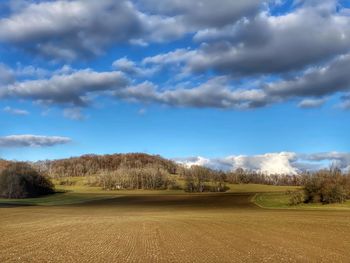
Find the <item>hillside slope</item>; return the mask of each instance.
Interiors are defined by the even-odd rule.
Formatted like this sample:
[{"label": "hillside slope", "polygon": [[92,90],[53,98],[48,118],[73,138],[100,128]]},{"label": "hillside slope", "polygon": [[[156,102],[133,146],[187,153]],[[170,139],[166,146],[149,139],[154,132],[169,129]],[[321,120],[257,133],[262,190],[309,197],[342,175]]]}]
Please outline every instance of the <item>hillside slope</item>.
[{"label": "hillside slope", "polygon": [[38,168],[38,169],[47,173],[51,177],[83,176],[92,175],[104,171],[113,171],[119,168],[137,168],[154,167],[163,169],[174,175],[179,168],[179,165],[172,161],[161,157],[157,155],[150,155],[142,153],[129,153],[127,154],[97,155],[85,155],[78,157],[48,161],[40,161],[33,164]]}]

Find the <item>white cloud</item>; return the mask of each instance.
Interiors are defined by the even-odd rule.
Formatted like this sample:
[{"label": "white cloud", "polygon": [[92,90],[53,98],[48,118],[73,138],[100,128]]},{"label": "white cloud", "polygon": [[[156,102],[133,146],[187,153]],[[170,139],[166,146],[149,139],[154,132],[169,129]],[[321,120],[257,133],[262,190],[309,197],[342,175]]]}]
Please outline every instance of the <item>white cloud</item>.
[{"label": "white cloud", "polygon": [[177,64],[188,61],[192,56],[196,54],[196,51],[191,50],[187,49],[176,49],[176,50],[166,53],[160,54],[153,56],[144,58],[142,62],[144,64],[159,64],[163,65],[170,64]]},{"label": "white cloud", "polygon": [[197,33],[194,39],[201,43],[205,42],[188,62],[188,67],[195,72],[214,70],[222,74],[230,74],[234,76],[245,76],[249,75],[281,73],[300,70],[313,64],[322,62],[335,56],[349,52],[350,48],[350,17],[341,13],[333,5],[326,8],[321,1],[313,1],[312,5],[305,4],[293,11],[276,17],[264,11],[254,18],[244,19],[235,24],[229,25],[223,28],[207,28]]},{"label": "white cloud", "polygon": [[5,65],[1,63],[0,64],[0,89],[2,85],[5,85],[14,82],[15,78],[15,74],[14,71]]},{"label": "white cloud", "polygon": [[141,14],[134,6],[131,2],[124,0],[117,1],[107,0],[93,1],[95,0],[76,0],[74,1],[62,0],[56,1],[46,1],[32,2],[19,9],[15,10],[6,17],[0,19],[0,41],[16,44],[20,47],[25,43],[24,47],[46,56],[68,60],[72,60],[82,56],[84,57],[103,53],[103,48],[113,42],[126,43],[135,38],[147,36],[145,27],[146,21],[143,21]]},{"label": "white cloud", "polygon": [[77,107],[73,108],[68,108],[64,109],[63,114],[64,117],[69,119],[76,120],[84,120],[86,118],[82,112],[83,111],[79,108],[75,108]]},{"label": "white cloud", "polygon": [[203,166],[213,168],[212,165],[213,165],[213,161],[207,158],[206,158],[199,156],[198,157],[180,158],[176,158],[175,161],[184,165],[187,167],[195,166]]},{"label": "white cloud", "polygon": [[75,106],[83,106],[87,104],[88,96],[93,93],[100,93],[121,88],[126,86],[128,82],[123,73],[117,71],[107,72],[96,72],[88,69],[86,70],[80,70],[72,73],[55,75],[48,79],[26,80],[18,82],[5,86],[2,90],[2,96],[21,99],[26,99],[38,102],[50,104],[67,104]]},{"label": "white cloud", "polygon": [[224,77],[216,77],[198,86],[191,88],[183,88],[179,87],[173,90],[161,90],[154,84],[150,82],[146,82],[133,86],[115,91],[115,95],[116,97],[132,101],[147,103],[157,103],[171,106],[180,107],[214,108],[228,108],[245,109],[259,107],[265,105],[267,100],[265,93],[261,90],[253,89],[235,89],[231,88],[228,82],[228,79]]},{"label": "white cloud", "polygon": [[299,108],[317,108],[322,106],[326,101],[326,100],[322,98],[320,99],[305,99],[301,101],[298,105]]},{"label": "white cloud", "polygon": [[311,96],[318,97],[322,97],[329,94],[334,94],[337,92],[347,92],[350,88],[350,76],[348,73],[350,70],[350,52],[349,54],[338,56],[325,65],[310,68],[302,74],[288,80],[278,81],[265,85],[266,92],[273,96],[288,98],[289,97],[306,97]]},{"label": "white cloud", "polygon": [[71,140],[71,139],[66,137],[54,136],[48,136],[26,135],[10,135],[8,136],[0,137],[0,147],[48,147],[62,144],[66,144],[72,141]]},{"label": "white cloud", "polygon": [[268,153],[263,155],[249,156],[236,156],[228,157],[233,163],[233,167],[240,168],[257,171],[268,174],[297,174],[297,169],[290,164],[296,159],[296,154],[288,152],[282,152],[280,153]]},{"label": "white cloud", "polygon": [[[300,101],[298,106],[302,108],[320,107],[325,101],[325,96],[348,92],[350,88],[350,18],[344,8],[333,0],[321,1],[299,1],[294,3],[293,9],[280,15],[271,14],[266,6],[280,2],[255,0],[239,1],[221,0],[217,2],[209,0],[202,1],[112,0],[95,1],[91,0],[58,1],[32,1],[14,5],[0,20],[0,42],[5,42],[31,52],[45,54],[51,57],[70,60],[105,53],[109,44],[134,43],[145,45],[151,42],[169,41],[185,36],[188,32],[199,45],[195,48],[180,48],[140,59],[136,62],[124,57],[113,62],[114,71],[75,70],[67,65],[53,72],[33,66],[18,66],[15,71],[0,63],[0,98],[6,97],[33,101],[37,103],[62,105],[70,108],[85,107],[95,95],[106,94],[119,98],[144,103],[156,103],[179,107],[247,109],[261,107],[295,98]],[[163,76],[158,78],[155,73],[163,74],[171,80],[163,84]],[[349,100],[344,98],[341,108],[349,108]],[[78,116],[67,109],[65,115]]]},{"label": "white cloud", "polygon": [[27,77],[42,78],[50,76],[53,73],[49,71],[49,70],[37,67],[35,67],[32,65],[27,66],[23,66],[21,63],[17,63],[17,68],[15,69],[15,73],[16,77]]},{"label": "white cloud", "polygon": [[138,0],[140,9],[145,9],[146,11],[168,16],[170,16],[178,18],[178,22],[184,23],[187,27],[191,28],[214,27],[221,27],[227,24],[233,23],[245,16],[253,15],[258,11],[262,4],[262,0],[246,0],[242,1],[222,0],[203,0],[199,1],[193,0],[189,0],[185,1],[181,0]]},{"label": "white cloud", "polygon": [[350,166],[350,153],[334,152],[326,152],[322,153],[317,153],[304,156],[302,157],[306,160],[313,162],[327,162],[327,160],[330,165],[333,165],[341,169],[348,169]]},{"label": "white cloud", "polygon": [[[53,58],[68,60],[102,54],[105,48],[116,43],[126,43],[146,45],[150,42],[162,42],[177,39],[188,33],[207,26],[219,26],[223,24],[234,22],[242,17],[255,12],[260,7],[259,0],[252,0],[241,2],[222,0],[220,4],[215,4],[211,1],[206,0],[200,5],[195,1],[179,2],[175,5],[173,1],[157,1],[148,6],[147,1],[114,0],[76,0],[72,1],[66,0],[58,0],[56,1],[37,1],[23,4],[11,9],[8,15],[0,19],[0,41],[13,44],[26,50]],[[164,11],[165,7],[173,10],[177,9],[176,13]],[[148,10],[157,6],[162,7],[157,10]]]},{"label": "white cloud", "polygon": [[146,67],[138,66],[134,61],[130,60],[126,57],[124,57],[114,61],[112,65],[114,68],[126,74],[128,74],[134,77],[147,77],[152,75],[156,73],[159,69],[160,68],[156,66],[150,67]]},{"label": "white cloud", "polygon": [[7,107],[4,108],[3,111],[10,114],[17,115],[29,115],[29,112],[26,110],[18,109],[7,106]]}]

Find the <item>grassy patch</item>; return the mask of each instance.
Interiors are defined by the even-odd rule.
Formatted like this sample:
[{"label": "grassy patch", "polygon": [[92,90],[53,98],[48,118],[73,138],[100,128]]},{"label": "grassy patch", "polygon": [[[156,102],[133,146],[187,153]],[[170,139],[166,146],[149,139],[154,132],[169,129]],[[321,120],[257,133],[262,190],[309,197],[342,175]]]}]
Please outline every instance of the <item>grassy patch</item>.
[{"label": "grassy patch", "polygon": [[327,209],[334,210],[350,210],[350,201],[340,204],[326,204],[324,205],[319,203],[305,204],[301,204],[293,206],[289,205],[290,196],[284,192],[280,193],[277,192],[273,193],[257,193],[253,199],[254,203],[263,208],[288,209],[311,209],[322,210]]},{"label": "grassy patch", "polygon": [[265,208],[290,208],[289,201],[289,197],[285,192],[281,193],[280,192],[277,192],[273,193],[257,193],[253,199],[254,204],[255,203],[259,206]]}]

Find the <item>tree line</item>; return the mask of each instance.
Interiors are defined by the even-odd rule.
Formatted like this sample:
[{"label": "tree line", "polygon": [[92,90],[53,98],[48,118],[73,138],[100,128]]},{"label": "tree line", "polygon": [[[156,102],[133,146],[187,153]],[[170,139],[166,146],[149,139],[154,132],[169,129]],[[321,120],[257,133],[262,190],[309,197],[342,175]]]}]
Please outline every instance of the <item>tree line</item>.
[{"label": "tree line", "polygon": [[188,192],[226,192],[229,188],[226,184],[227,182],[225,173],[220,171],[216,171],[211,169],[200,166],[193,166],[183,170],[182,178],[183,178],[185,183],[184,186],[184,190]]},{"label": "tree line", "polygon": [[[212,180],[218,181],[219,183],[223,182],[237,184],[245,184],[249,183],[279,185],[302,185],[304,180],[302,176],[294,175],[268,175],[240,168],[233,171],[226,172],[222,171],[215,171],[211,169],[202,167],[187,168],[173,161],[163,158],[158,155],[150,155],[142,153],[131,153],[129,154],[95,155],[84,155],[80,157],[75,157],[64,159],[49,161],[41,161],[33,164],[39,171],[45,173],[50,177],[55,179],[64,177],[89,176],[94,176],[96,175],[105,177],[112,174],[118,174],[121,170],[133,177],[137,170],[153,169],[154,172],[152,176],[160,170],[171,175],[178,175],[183,179],[189,181],[189,185],[188,189],[195,189],[202,190],[202,182],[204,179],[207,183]],[[201,183],[195,183],[197,179]],[[200,177],[198,173],[204,174]],[[194,177],[198,177],[195,181]]]},{"label": "tree line", "polygon": [[238,168],[233,171],[229,171],[225,173],[225,179],[228,183],[237,184],[258,184],[275,185],[294,186],[298,186],[302,185],[305,181],[305,174],[294,175],[278,174],[274,174],[268,175],[260,172],[242,169],[243,168]]},{"label": "tree line", "polygon": [[[145,189],[149,190],[170,189],[182,189],[188,192],[223,192],[228,190],[228,184],[260,184],[294,186],[302,186],[303,191],[290,193],[291,197],[291,203],[295,204],[303,202],[318,202],[325,203],[342,202],[350,198],[350,175],[342,173],[339,169],[334,168],[296,175],[268,175],[239,168],[233,171],[219,171],[199,166],[186,167],[156,155],[151,155],[139,153],[131,154],[95,155],[89,155],[59,160],[35,162],[27,165],[37,172],[37,174],[46,178],[52,178],[61,180],[63,185],[69,183],[69,177],[76,176],[82,176],[87,177],[87,183],[92,186],[98,186],[107,190],[130,189]],[[9,182],[15,182],[14,178],[8,179],[15,173],[13,167],[11,172],[4,175],[1,171],[13,163],[0,159],[0,178],[3,186]],[[17,165],[24,174],[17,184],[26,185],[33,179],[28,180],[28,167],[24,169],[23,164]],[[25,196],[25,194],[2,194],[14,196]],[[31,171],[31,176],[35,173]]]},{"label": "tree line", "polygon": [[175,175],[171,175],[168,171],[161,167],[153,165],[146,165],[145,167],[139,168],[127,168],[123,166],[118,167],[115,171],[100,171],[96,174],[88,177],[88,184],[91,186],[97,186],[101,187],[106,190],[120,190],[122,189],[133,190],[137,189],[150,190],[180,189],[180,187],[175,179]]}]

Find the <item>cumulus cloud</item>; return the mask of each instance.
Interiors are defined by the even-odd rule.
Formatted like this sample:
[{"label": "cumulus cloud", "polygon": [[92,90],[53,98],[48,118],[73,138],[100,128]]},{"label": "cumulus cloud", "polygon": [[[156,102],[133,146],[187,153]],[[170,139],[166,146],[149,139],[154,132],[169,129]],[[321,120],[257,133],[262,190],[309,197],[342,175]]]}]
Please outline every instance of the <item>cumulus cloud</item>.
[{"label": "cumulus cloud", "polygon": [[13,108],[9,106],[8,106],[4,108],[3,111],[10,114],[17,115],[29,115],[29,112],[26,110],[19,109]]},{"label": "cumulus cloud", "polygon": [[7,97],[32,100],[38,102],[50,104],[67,104],[77,106],[85,106],[87,103],[87,96],[92,93],[98,93],[123,87],[127,85],[128,81],[121,72],[116,71],[108,72],[97,72],[90,70],[80,70],[69,74],[63,74],[55,75],[48,79],[28,80],[7,85],[2,91],[2,96]]},{"label": "cumulus cloud", "polygon": [[150,76],[157,72],[160,68],[156,66],[154,67],[146,67],[138,66],[134,61],[130,60],[126,57],[124,57],[114,61],[112,65],[114,68],[126,74],[128,74],[134,77],[145,77]]},{"label": "cumulus cloud", "polygon": [[[264,79],[244,84],[234,81],[228,76],[219,76],[210,78],[197,84],[192,81],[170,85],[161,85],[148,81],[137,83],[136,79],[142,79],[162,69],[158,68],[168,64],[182,64],[188,57],[188,49],[180,49],[168,53],[146,58],[139,64],[124,57],[115,61],[112,66],[119,71],[97,72],[89,69],[83,70],[75,70],[69,67],[64,67],[52,73],[51,77],[42,79],[17,81],[3,86],[0,92],[0,97],[7,97],[32,100],[36,102],[50,104],[67,105],[74,108],[86,106],[94,94],[100,94],[113,95],[115,98],[144,103],[155,103],[178,107],[250,109],[261,107],[279,102],[283,102],[293,98],[301,98],[301,102],[297,105],[301,108],[313,108],[322,106],[328,97],[337,93],[347,93],[350,89],[350,54],[338,56],[329,62],[318,66],[310,67],[301,74],[287,79],[279,79],[264,83]],[[342,108],[347,108],[348,99],[344,94]],[[66,112],[65,116],[72,115]]]},{"label": "cumulus cloud", "polygon": [[186,34],[208,27],[220,27],[237,21],[243,17],[256,14],[262,5],[260,0],[233,1],[221,0],[215,2],[208,0],[199,2],[192,0],[188,1],[152,0],[122,0],[118,1],[108,0],[95,1],[91,0],[59,0],[57,1],[32,1],[15,5],[10,2],[7,15],[0,19],[0,41],[17,45],[29,51],[39,53],[54,58],[72,60],[82,57],[101,54],[106,47],[113,43],[128,43],[140,45],[146,45],[150,42],[162,42],[180,38]]},{"label": "cumulus cloud", "polygon": [[25,77],[36,78],[42,78],[47,77],[52,75],[52,72],[46,69],[33,66],[33,65],[24,66],[20,63],[17,63],[17,67],[14,71],[17,78],[19,77],[21,78]]},{"label": "cumulus cloud", "polygon": [[306,96],[313,96],[318,97],[330,94],[334,94],[337,92],[342,92],[350,90],[350,75],[347,73],[350,72],[350,54],[346,54],[338,57],[324,66],[312,68],[305,72],[302,76],[298,76],[289,80],[275,82],[266,86],[265,88],[268,93],[274,96],[288,97],[299,96],[301,97]]},{"label": "cumulus cloud", "polygon": [[[25,48],[51,57],[72,60],[82,56],[97,55],[103,53],[103,48],[112,43],[127,43],[136,39],[150,39],[156,41],[161,39],[163,34],[167,37],[175,37],[178,33],[182,34],[176,26],[175,21],[157,16],[148,16],[139,12],[131,1],[121,0],[122,1],[103,0],[99,1],[87,0],[77,0],[73,1],[63,0],[57,1],[45,1],[33,2],[19,9],[0,20],[0,41],[16,44]],[[159,26],[157,30],[152,26]]]},{"label": "cumulus cloud", "polygon": [[304,171],[314,171],[320,169],[328,168],[332,165],[344,170],[350,170],[350,153],[329,152],[327,153],[303,154],[299,154],[291,152],[282,152],[278,153],[269,153],[265,154],[248,156],[246,155],[230,156],[222,158],[210,158],[200,157],[178,158],[174,160],[188,167],[194,165],[198,165],[220,170],[232,171],[238,168],[242,168],[246,170],[258,172],[270,175],[273,174],[281,174],[294,175]]},{"label": "cumulus cloud", "polygon": [[[71,60],[103,53],[110,44],[131,43],[146,46],[150,43],[168,41],[190,35],[196,43],[191,48],[185,47],[142,58],[135,62],[124,56],[112,62],[113,71],[74,70],[69,65],[52,72],[35,66],[19,66],[14,70],[0,63],[0,97],[32,100],[39,103],[64,105],[70,109],[63,114],[67,117],[80,115],[76,109],[88,105],[94,94],[112,94],[117,98],[146,103],[157,103],[176,107],[223,108],[244,109],[261,107],[291,99],[299,100],[299,108],[313,108],[322,106],[329,97],[337,93],[348,94],[350,87],[350,18],[347,10],[334,0],[320,1],[295,1],[291,10],[278,15],[269,12],[268,4],[277,6],[281,1],[260,1],[256,0],[238,1],[222,0],[218,1],[142,0],[101,1],[85,0],[70,0],[44,1],[26,1],[10,6],[0,19],[0,41],[35,53]],[[343,96],[340,108],[349,109],[349,100]],[[157,77],[156,73],[172,76],[166,83],[162,83],[163,76]]]},{"label": "cumulus cloud", "polygon": [[[226,108],[244,109],[261,107],[274,103],[286,101],[292,98],[300,98],[303,100],[297,105],[301,108],[313,108],[322,106],[326,101],[325,96],[330,96],[340,92],[344,93],[350,90],[350,55],[347,54],[338,56],[329,62],[322,65],[308,68],[302,74],[286,79],[275,80],[265,83],[260,83],[254,88],[243,87],[237,88],[229,82],[230,77],[216,77],[198,86],[191,88],[178,88],[174,90],[166,90],[162,91],[154,84],[147,82],[117,92],[117,96],[133,98],[138,101],[155,102],[175,106]],[[157,64],[166,65],[170,63],[182,63],[194,54],[184,50],[176,50],[176,51],[150,57],[144,59],[143,63],[148,64]],[[348,101],[347,96],[344,96],[342,107],[347,109]]]},{"label": "cumulus cloud", "polygon": [[298,71],[316,63],[322,62],[333,57],[350,51],[350,17],[337,9],[336,1],[328,1],[327,5],[319,1],[307,1],[294,11],[279,16],[275,16],[263,10],[258,16],[241,19],[236,23],[230,23],[223,27],[208,27],[196,32],[194,38],[201,46],[197,49],[189,50],[181,49],[144,59],[144,62],[155,62],[164,64],[185,62],[187,70],[198,73],[214,70],[220,74],[228,74],[234,76],[248,76],[260,74],[278,74],[293,71]]},{"label": "cumulus cloud", "polygon": [[15,78],[15,75],[12,69],[11,69],[5,65],[1,63],[0,64],[0,88],[2,84],[3,85],[8,84],[14,82]]},{"label": "cumulus cloud", "polygon": [[52,136],[48,136],[26,135],[9,135],[11,136],[0,137],[0,147],[49,147],[57,145],[66,144],[72,141],[71,140],[71,139],[66,137]]},{"label": "cumulus cloud", "polygon": [[271,174],[297,174],[297,169],[290,163],[296,160],[296,154],[288,152],[282,152],[280,153],[270,153],[262,155],[250,156],[239,156],[227,157],[233,162],[233,166],[257,171],[264,173]]},{"label": "cumulus cloud", "polygon": [[230,156],[223,158],[217,158],[209,159],[202,157],[193,157],[186,159],[178,159],[177,161],[186,165],[186,166],[199,165],[208,167],[213,169],[226,170],[234,170],[238,168],[242,168],[246,170],[254,171],[259,172],[266,174],[297,174],[298,172],[297,168],[293,167],[292,162],[296,160],[296,153],[282,152],[280,153],[269,153],[261,155],[249,156],[242,155],[236,156]]},{"label": "cumulus cloud", "polygon": [[305,109],[312,108],[317,108],[322,106],[326,101],[326,100],[322,98],[320,99],[305,99],[301,101],[298,105],[299,108],[307,108]]},{"label": "cumulus cloud", "polygon": [[14,8],[0,20],[0,41],[14,44],[21,48],[54,57],[71,60],[83,56],[102,54],[107,45],[121,43],[137,43],[145,46],[149,42],[168,41],[182,37],[188,33],[196,33],[194,40],[204,44],[189,61],[189,67],[195,71],[214,69],[222,73],[237,74],[274,73],[297,69],[349,50],[350,19],[345,8],[340,8],[335,1],[300,1],[298,8],[292,12],[278,16],[271,15],[263,6],[264,2],[274,2],[256,0],[236,1],[224,0],[216,1],[144,0],[123,0],[119,1],[103,0],[97,2],[92,0],[33,1]]},{"label": "cumulus cloud", "polygon": [[292,12],[278,16],[273,16],[268,13],[264,12],[252,19],[245,19],[236,24],[230,25],[224,28],[205,29],[196,33],[195,40],[202,42],[206,42],[188,62],[188,66],[192,71],[199,72],[213,69],[218,72],[230,74],[235,76],[261,74],[280,73],[297,70],[347,52],[350,50],[350,17],[339,12],[334,3],[325,7],[321,1],[313,1],[313,4],[306,4]]},{"label": "cumulus cloud", "polygon": [[144,58],[142,62],[144,64],[155,64],[164,65],[162,66],[169,64],[179,64],[188,61],[192,56],[196,54],[196,51],[187,49],[176,49],[176,50],[168,52],[168,53],[159,54],[154,56]]},{"label": "cumulus cloud", "polygon": [[54,58],[69,60],[101,54],[106,47],[113,43],[127,43],[145,45],[149,42],[162,42],[179,38],[189,32],[193,32],[206,26],[214,27],[234,22],[242,17],[256,12],[260,6],[259,0],[252,0],[241,2],[221,0],[219,4],[208,0],[199,2],[195,1],[142,1],[136,1],[122,0],[118,1],[106,0],[97,1],[89,0],[61,0],[57,1],[34,1],[9,9],[10,13],[0,19],[0,41],[13,44],[32,52],[39,53]]},{"label": "cumulus cloud", "polygon": [[233,168],[232,162],[227,158],[212,158],[212,159],[199,156],[195,157],[181,158],[176,158],[173,160],[187,167],[195,166],[202,166],[217,170],[226,170],[224,171],[232,170]]},{"label": "cumulus cloud", "polygon": [[[87,106],[93,98],[93,96],[103,94],[108,95],[112,95],[116,98],[137,102],[146,103],[155,103],[172,106],[179,107],[218,108],[227,108],[246,109],[250,108],[261,107],[267,104],[269,100],[263,90],[252,88],[250,89],[232,86],[229,78],[223,76],[212,78],[198,85],[194,85],[190,83],[180,83],[172,87],[167,87],[159,86],[149,81],[134,84],[126,75],[132,78],[150,75],[159,70],[157,65],[148,68],[140,66],[126,58],[122,58],[114,62],[112,66],[121,71],[99,72],[93,71],[89,69],[83,70],[76,70],[65,67],[52,73],[49,78],[22,80],[4,86],[1,90],[0,97],[6,98],[25,99],[48,105],[52,104],[66,106],[64,113],[64,117],[75,119],[81,119],[82,115],[79,108]],[[154,57],[142,63],[148,64],[159,63],[157,61],[170,58],[160,58]]]},{"label": "cumulus cloud", "polygon": [[226,77],[216,77],[194,88],[178,88],[174,90],[160,90],[155,84],[148,82],[115,91],[115,96],[119,98],[135,101],[139,101],[151,103],[153,102],[171,106],[183,107],[214,108],[232,108],[243,109],[262,106],[266,103],[265,93],[260,90],[252,89],[248,90],[244,89],[231,89]]},{"label": "cumulus cloud", "polygon": [[177,17],[179,21],[185,23],[187,27],[221,27],[225,25],[233,23],[245,16],[250,16],[255,14],[259,9],[263,1],[257,0],[234,1],[228,0],[217,0],[219,1],[205,0],[200,1],[192,0],[185,1],[179,0],[138,0],[137,2],[140,8],[149,12],[168,16]]},{"label": "cumulus cloud", "polygon": [[[169,67],[176,76],[203,76],[204,71],[210,74],[214,71],[227,79],[239,80],[248,84],[258,80],[264,76],[269,76],[270,80],[253,88],[246,86],[237,89],[234,85],[223,84],[219,79],[223,77],[217,77],[212,80],[189,89],[177,85],[176,89],[166,90],[148,82],[133,86],[116,95],[122,97],[131,97],[139,101],[148,101],[177,106],[231,108],[254,108],[285,101],[295,97],[300,99],[299,108],[314,108],[322,106],[326,101],[326,97],[339,93],[349,92],[350,86],[350,52],[350,17],[343,12],[343,8],[335,1],[301,1],[295,4],[295,10],[278,16],[272,15],[267,12],[262,12],[258,15],[241,19],[237,22],[218,27],[208,28],[198,31],[193,38],[201,44],[198,49],[183,48],[144,58],[141,65],[145,67],[155,65],[161,68]],[[343,99],[342,108],[348,108],[348,99]],[[132,69],[136,68],[134,63]]]},{"label": "cumulus cloud", "polygon": [[304,156],[302,156],[304,159],[313,162],[324,162],[324,161],[328,162],[332,165],[341,169],[349,169],[350,167],[350,153],[332,152],[325,152],[323,153],[317,153]]}]

